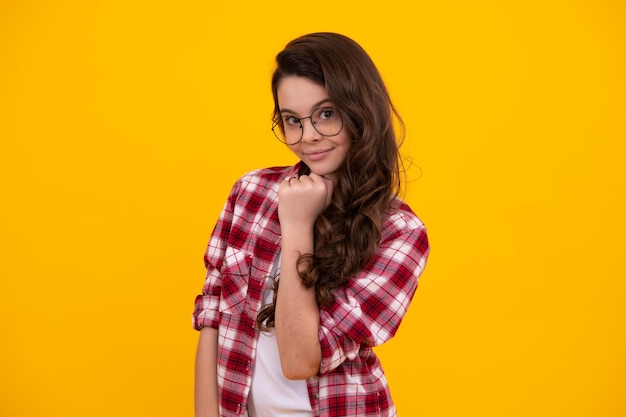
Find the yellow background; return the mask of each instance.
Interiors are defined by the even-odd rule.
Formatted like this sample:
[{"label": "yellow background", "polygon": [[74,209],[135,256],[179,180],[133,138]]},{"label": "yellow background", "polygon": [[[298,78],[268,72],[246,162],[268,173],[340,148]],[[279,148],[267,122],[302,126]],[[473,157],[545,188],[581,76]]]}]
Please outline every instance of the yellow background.
[{"label": "yellow background", "polygon": [[339,31],[359,41],[376,61],[409,130],[402,154],[414,162],[408,171],[407,200],[428,226],[432,247],[431,259],[411,309],[396,339],[379,349],[401,416],[626,416],[626,280],[625,271],[626,7],[622,1],[458,1],[245,3],[204,1],[2,1],[0,8],[0,415],[9,417],[54,416],[192,416],[193,361],[197,334],[189,327],[193,301],[203,282],[202,253],[231,184],[248,169],[294,163],[294,158],[271,135],[269,122],[272,106],[269,84],[274,55],[292,38],[311,31]]}]

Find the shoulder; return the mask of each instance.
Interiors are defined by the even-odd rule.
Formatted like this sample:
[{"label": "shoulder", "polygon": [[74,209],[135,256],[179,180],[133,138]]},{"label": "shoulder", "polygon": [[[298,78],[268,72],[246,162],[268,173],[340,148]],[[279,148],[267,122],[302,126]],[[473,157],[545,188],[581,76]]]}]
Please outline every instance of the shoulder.
[{"label": "shoulder", "polygon": [[282,181],[298,172],[298,165],[293,166],[286,166],[263,168],[250,171],[242,175],[235,183],[231,191],[231,197],[236,198],[240,197],[242,193],[251,193],[261,195],[265,195],[272,194],[272,191],[277,192],[279,186]]},{"label": "shoulder", "polygon": [[397,197],[391,205],[383,222],[384,226],[394,226],[394,228],[405,229],[417,229],[425,227],[420,218],[416,215],[408,204]]},{"label": "shoulder", "polygon": [[408,204],[398,199],[396,199],[384,219],[382,225],[381,242],[379,248],[379,254],[386,254],[387,259],[395,259],[398,265],[402,264],[403,268],[412,265],[409,269],[415,276],[419,276],[424,268],[430,251],[430,246],[425,225],[409,206]]},{"label": "shoulder", "polygon": [[246,186],[252,184],[262,185],[279,183],[287,177],[294,175],[298,172],[298,165],[293,166],[284,166],[264,168],[250,171],[241,176],[237,182],[245,187]]},{"label": "shoulder", "polygon": [[413,211],[407,203],[397,198],[394,201],[384,217],[382,227],[382,241],[394,238],[401,234],[411,233],[417,231],[421,231],[425,233],[425,225],[417,215]]}]

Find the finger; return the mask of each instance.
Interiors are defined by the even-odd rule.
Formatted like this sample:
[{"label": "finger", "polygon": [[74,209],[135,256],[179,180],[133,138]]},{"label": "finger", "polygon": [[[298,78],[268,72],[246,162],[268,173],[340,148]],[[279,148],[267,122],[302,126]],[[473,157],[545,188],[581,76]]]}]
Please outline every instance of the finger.
[{"label": "finger", "polygon": [[294,181],[297,182],[299,178],[291,176],[293,177],[288,177],[283,180],[283,184],[285,184],[285,186],[291,186]]},{"label": "finger", "polygon": [[325,190],[326,194],[325,202],[327,207],[331,203],[334,187],[334,183],[332,179],[313,173],[312,172],[310,176],[313,183],[323,185]]},{"label": "finger", "polygon": [[312,179],[310,180],[316,181],[322,178],[321,176],[315,173],[312,172],[307,176]]},{"label": "finger", "polygon": [[302,175],[296,179],[302,183],[307,183],[312,181],[312,178],[308,175]]},{"label": "finger", "polygon": [[333,183],[332,179],[313,173],[312,172],[309,176],[309,177],[314,183],[318,183],[322,182],[328,186],[329,184],[332,185]]}]

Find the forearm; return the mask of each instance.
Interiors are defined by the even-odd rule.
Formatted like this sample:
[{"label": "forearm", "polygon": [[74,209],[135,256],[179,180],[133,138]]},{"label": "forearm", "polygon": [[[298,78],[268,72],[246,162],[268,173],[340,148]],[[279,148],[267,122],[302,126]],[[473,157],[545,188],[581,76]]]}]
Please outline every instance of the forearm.
[{"label": "forearm", "polygon": [[217,378],[217,329],[205,327],[200,331],[200,334],[196,356],[195,373],[195,417],[219,417]]},{"label": "forearm", "polygon": [[275,329],[283,373],[290,379],[304,379],[318,373],[321,360],[321,349],[318,336],[320,315],[314,288],[306,288],[303,284],[297,269],[297,258],[302,254],[313,252],[313,230],[305,228],[304,230],[283,230],[282,241],[280,282],[275,311]]}]

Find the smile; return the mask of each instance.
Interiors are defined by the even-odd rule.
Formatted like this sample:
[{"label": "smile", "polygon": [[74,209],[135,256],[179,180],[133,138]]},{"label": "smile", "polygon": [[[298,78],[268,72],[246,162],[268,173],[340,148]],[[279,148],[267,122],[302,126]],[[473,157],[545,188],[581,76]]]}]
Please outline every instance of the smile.
[{"label": "smile", "polygon": [[316,161],[324,158],[334,149],[329,149],[320,150],[305,152],[304,154],[308,159]]}]

